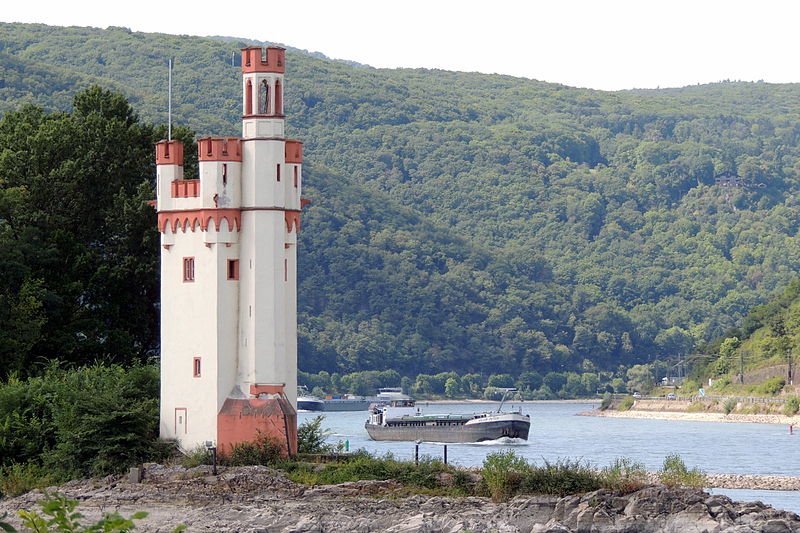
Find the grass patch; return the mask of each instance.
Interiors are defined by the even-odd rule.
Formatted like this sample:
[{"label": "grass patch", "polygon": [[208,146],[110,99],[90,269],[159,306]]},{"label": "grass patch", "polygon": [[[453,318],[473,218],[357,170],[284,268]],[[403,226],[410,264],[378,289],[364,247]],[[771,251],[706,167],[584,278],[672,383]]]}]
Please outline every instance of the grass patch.
[{"label": "grass patch", "polygon": [[630,410],[633,406],[635,402],[634,398],[631,396],[626,396],[621,402],[618,408],[619,411],[626,411]]},{"label": "grass patch", "polygon": [[707,412],[707,407],[705,403],[701,401],[694,401],[686,408],[686,412],[691,412],[695,413],[702,412]]},{"label": "grass patch", "polygon": [[57,476],[52,471],[34,463],[15,463],[0,469],[0,496],[7,497],[14,497],[28,492],[32,490],[44,488],[66,480],[66,478]]},{"label": "grass patch", "polygon": [[735,398],[729,398],[724,401],[722,405],[722,409],[725,415],[732,413],[736,408],[738,404],[738,400]]}]

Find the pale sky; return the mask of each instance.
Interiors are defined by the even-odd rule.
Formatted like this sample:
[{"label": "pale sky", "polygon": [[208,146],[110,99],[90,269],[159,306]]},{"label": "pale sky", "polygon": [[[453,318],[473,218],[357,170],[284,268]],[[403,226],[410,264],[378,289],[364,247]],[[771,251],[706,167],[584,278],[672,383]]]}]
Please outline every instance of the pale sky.
[{"label": "pale sky", "polygon": [[135,31],[206,36],[221,35],[275,42],[377,67],[419,67],[506,74],[575,86],[609,90],[636,88],[675,87],[725,80],[800,82],[800,64],[797,60],[800,1],[794,0],[492,0],[415,0],[395,1],[373,0],[241,0],[237,2],[146,0],[67,0],[7,1],[0,11],[0,22],[36,22],[60,26],[127,27]]}]

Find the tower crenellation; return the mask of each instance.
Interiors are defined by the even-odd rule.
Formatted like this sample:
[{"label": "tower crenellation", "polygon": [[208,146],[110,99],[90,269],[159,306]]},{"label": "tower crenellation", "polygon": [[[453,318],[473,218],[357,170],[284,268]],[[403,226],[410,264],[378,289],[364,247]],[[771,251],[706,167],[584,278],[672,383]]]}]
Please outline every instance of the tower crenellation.
[{"label": "tower crenellation", "polygon": [[198,139],[198,180],[183,180],[183,146],[175,140],[156,144],[158,225],[162,242],[162,381],[161,436],[177,439],[183,449],[213,441],[223,453],[238,442],[254,439],[259,432],[281,439],[288,454],[296,449],[297,324],[296,319],[296,248],[302,204],[302,142],[284,139],[283,90],[286,51],[279,47],[242,49],[243,138],[213,137]]}]

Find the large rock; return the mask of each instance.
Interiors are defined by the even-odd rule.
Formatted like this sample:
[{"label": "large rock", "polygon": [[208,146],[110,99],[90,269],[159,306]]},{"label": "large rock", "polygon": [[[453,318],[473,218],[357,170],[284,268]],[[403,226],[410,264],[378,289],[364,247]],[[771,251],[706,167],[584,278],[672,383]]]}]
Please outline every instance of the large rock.
[{"label": "large rock", "polygon": [[[775,533],[800,532],[800,517],[790,512],[779,511],[760,503],[736,503],[722,495],[709,495],[701,491],[653,486],[625,495],[606,490],[560,498],[552,496],[519,496],[506,503],[494,503],[484,498],[452,498],[411,495],[398,483],[390,481],[364,481],[333,486],[307,487],[293,483],[279,472],[261,466],[222,470],[216,477],[205,467],[190,469],[146,464],[142,483],[130,483],[127,477],[72,482],[53,489],[79,501],[87,523],[107,512],[117,511],[126,516],[141,510],[149,511],[149,517],[137,523],[137,532],[170,532],[177,524],[187,524],[190,532],[228,533],[333,532],[454,533],[464,531],[492,531],[514,533],[646,533],[656,532],[695,533]],[[0,512],[36,508],[41,494],[33,492],[17,498],[0,501]]]}]

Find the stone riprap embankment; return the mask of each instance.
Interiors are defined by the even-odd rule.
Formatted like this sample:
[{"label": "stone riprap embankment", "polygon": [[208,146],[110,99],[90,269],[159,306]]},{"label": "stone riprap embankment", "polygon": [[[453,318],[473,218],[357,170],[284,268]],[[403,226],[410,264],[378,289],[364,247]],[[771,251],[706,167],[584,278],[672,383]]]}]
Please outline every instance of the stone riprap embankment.
[{"label": "stone riprap embankment", "polygon": [[[707,494],[701,491],[651,486],[625,496],[605,490],[562,498],[547,496],[519,496],[506,503],[496,503],[484,498],[454,498],[408,495],[397,483],[389,481],[366,481],[333,486],[307,487],[293,483],[279,473],[264,467],[246,467],[228,470],[211,477],[207,467],[188,469],[148,465],[143,483],[130,483],[126,477],[71,482],[56,490],[81,502],[80,510],[90,519],[97,519],[102,513],[117,511],[126,516],[141,509],[151,514],[138,523],[137,532],[170,532],[177,524],[187,524],[189,532],[242,533],[305,532],[442,532],[483,531],[545,533],[595,532],[620,533],[678,532],[777,533],[800,532],[800,516],[758,503],[736,503],[724,496]],[[0,512],[34,508],[41,495],[35,492],[0,502]]]}]

